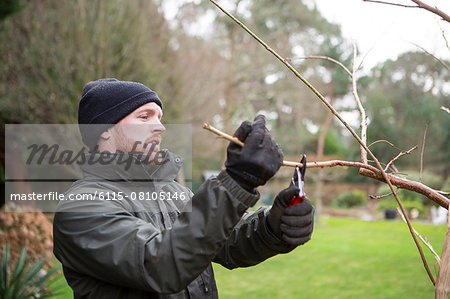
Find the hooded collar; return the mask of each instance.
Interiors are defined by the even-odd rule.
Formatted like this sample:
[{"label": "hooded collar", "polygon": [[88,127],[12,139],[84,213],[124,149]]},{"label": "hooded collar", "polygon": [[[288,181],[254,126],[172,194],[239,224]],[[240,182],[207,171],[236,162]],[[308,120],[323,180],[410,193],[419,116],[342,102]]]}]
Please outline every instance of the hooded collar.
[{"label": "hooded collar", "polygon": [[85,153],[83,162],[80,166],[83,171],[85,178],[90,177],[99,178],[111,181],[131,181],[135,182],[162,181],[171,181],[175,179],[184,161],[183,158],[171,152],[167,149],[161,149],[160,154],[162,158],[159,163],[154,161],[147,163],[145,155],[130,153],[110,153],[106,152],[98,153]]}]

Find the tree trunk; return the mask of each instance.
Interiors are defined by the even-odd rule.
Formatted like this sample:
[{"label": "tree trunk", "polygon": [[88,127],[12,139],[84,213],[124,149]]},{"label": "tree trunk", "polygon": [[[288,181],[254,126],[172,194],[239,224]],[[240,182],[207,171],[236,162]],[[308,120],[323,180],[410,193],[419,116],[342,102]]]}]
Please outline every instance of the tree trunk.
[{"label": "tree trunk", "polygon": [[441,256],[441,262],[436,281],[435,292],[435,299],[448,299],[450,292],[450,212],[448,218],[448,230],[445,237],[443,249]]},{"label": "tree trunk", "polygon": [[[316,224],[319,224],[322,211],[322,193],[324,182],[323,184],[324,178],[324,168],[319,168],[318,173],[316,184],[315,193],[316,204],[315,205],[315,220]],[[321,161],[323,160],[325,140],[328,131],[331,125],[333,114],[329,109],[327,115],[322,126],[318,141],[317,150],[317,161]],[[332,106],[334,97],[334,86],[333,79],[330,83],[330,92],[329,101]]]},{"label": "tree trunk", "polygon": [[[235,55],[235,26],[231,26],[229,32],[228,36],[230,45],[230,57],[228,63],[228,72],[226,80],[226,85],[224,97],[225,97],[224,116],[224,126],[225,132],[234,132],[232,125],[232,118],[234,111],[234,106],[233,102],[234,98],[234,74],[233,63]],[[225,143],[223,150],[222,161],[221,165],[224,166],[227,156],[227,151],[228,143]],[[237,10],[237,3],[236,8]]]}]

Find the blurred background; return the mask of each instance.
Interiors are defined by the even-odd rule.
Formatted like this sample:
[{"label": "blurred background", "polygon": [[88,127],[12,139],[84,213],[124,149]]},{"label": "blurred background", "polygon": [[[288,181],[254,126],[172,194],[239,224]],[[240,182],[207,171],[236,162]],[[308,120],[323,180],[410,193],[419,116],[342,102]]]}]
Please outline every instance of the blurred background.
[{"label": "blurred background", "polygon": [[[90,81],[105,77],[140,82],[157,91],[164,104],[163,124],[192,124],[193,134],[192,185],[194,193],[208,176],[218,172],[224,165],[227,142],[201,128],[205,121],[231,135],[243,120],[252,120],[259,112],[266,116],[268,129],[284,151],[285,160],[298,161],[304,152],[310,161],[343,160],[360,161],[359,145],[318,99],[278,61],[252,38],[208,1],[142,0],[85,0],[67,1],[45,0],[3,0],[0,4],[0,118],[2,123],[1,180],[4,189],[5,151],[4,124],[42,124],[53,123],[76,124],[78,104],[83,86]],[[418,149],[396,161],[397,175],[422,182],[438,190],[450,191],[450,114],[440,107],[450,107],[450,24],[425,10],[364,2],[359,0],[336,1],[326,0],[228,0],[219,2],[285,58],[331,102],[353,128],[359,132],[359,115],[352,96],[351,79],[345,71],[334,63],[310,56],[327,56],[337,60],[352,71],[353,43],[357,47],[358,91],[368,116],[368,144],[381,140],[387,140],[372,145],[371,149],[381,162],[386,164],[401,151],[418,145]],[[363,221],[397,217],[388,211],[397,207],[392,196],[379,199],[368,197],[390,193],[386,186],[358,174],[358,168],[308,169],[306,173],[306,193],[317,209],[317,247],[312,243],[305,247],[314,252],[327,243],[336,228],[361,227],[361,232],[370,230]],[[409,236],[404,240],[409,249],[398,249],[398,258],[410,258],[406,272],[413,270],[418,276],[402,278],[406,285],[386,279],[373,290],[373,298],[397,298],[407,290],[420,288],[426,297],[433,292]],[[28,216],[33,224],[37,216],[31,213],[22,217],[2,212],[2,241],[24,245],[24,233],[43,247],[35,249],[36,256],[44,251],[51,260],[51,236],[51,226],[45,222],[51,215],[41,218],[44,233],[18,223]],[[412,217],[425,225],[423,229],[435,234],[436,246],[441,251],[444,231],[440,225],[434,230],[426,224],[439,224],[438,206],[418,193],[401,190],[399,194]],[[305,290],[295,290],[282,296],[292,298],[306,294],[308,298],[335,297],[369,294],[374,285],[357,284],[351,275],[350,282],[356,283],[347,294],[348,284],[330,282],[322,277],[349,277],[350,273],[342,273],[337,265],[317,279],[328,282],[331,293],[320,293],[319,286],[307,284]],[[278,192],[289,184],[294,169],[284,167],[260,191],[262,196],[258,205],[270,205]],[[223,297],[245,297],[238,290],[252,288],[245,285],[235,287],[246,278],[233,280],[226,270],[218,269],[218,281]],[[395,232],[391,239],[398,235],[393,226],[399,224],[399,233],[406,234],[403,224],[394,222],[391,227],[380,221],[380,236]],[[449,1],[441,0],[428,2],[449,13]],[[25,171],[20,157],[14,157],[15,171]],[[253,294],[259,298],[268,291],[261,286]],[[256,268],[230,272],[245,276]],[[279,268],[280,263],[289,263],[283,258],[269,262]],[[385,269],[375,269],[369,273],[387,273]],[[372,236],[363,234],[356,239],[361,241]],[[375,260],[375,264],[383,260],[384,252]],[[14,227],[19,227],[17,235],[11,236]],[[268,270],[262,280],[271,278]],[[421,155],[426,130],[423,160]],[[346,263],[344,256],[336,265]],[[394,245],[382,245],[380,251]],[[346,258],[357,257],[352,251]],[[351,229],[346,236],[356,236]],[[309,263],[307,258],[296,263]],[[23,233],[23,225],[31,231]],[[348,216],[353,220],[335,218]],[[318,261],[327,260],[319,254]],[[391,288],[393,293],[383,296]],[[409,1],[397,2],[410,5]],[[358,272],[364,265],[351,272]]]}]

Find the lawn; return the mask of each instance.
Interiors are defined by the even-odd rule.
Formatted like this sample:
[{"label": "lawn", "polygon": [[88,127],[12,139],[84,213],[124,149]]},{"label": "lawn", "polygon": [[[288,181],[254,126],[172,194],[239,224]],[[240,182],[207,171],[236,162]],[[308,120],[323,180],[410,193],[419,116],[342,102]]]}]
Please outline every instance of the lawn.
[{"label": "lawn", "polygon": [[[434,298],[434,289],[425,271],[417,249],[414,244],[405,223],[392,221],[368,222],[352,219],[329,218],[323,220],[324,224],[315,229],[311,241],[288,254],[276,256],[254,267],[230,270],[214,264],[215,273],[221,299],[232,298]],[[426,236],[439,254],[441,254],[446,227],[418,224],[413,224],[417,231]],[[435,263],[428,249],[423,247],[433,274],[435,271]]]},{"label": "lawn", "polygon": [[[421,262],[420,257],[405,223],[390,221],[368,222],[352,219],[332,218],[326,219],[322,217],[323,224],[315,228],[311,241],[288,254],[276,256],[254,267],[230,270],[214,264],[216,279],[221,299],[232,298],[434,298],[434,290]],[[435,226],[415,223],[414,226],[421,234],[426,236],[440,255],[447,226]],[[423,247],[433,273],[435,273],[435,263],[428,249]],[[56,298],[72,298],[70,288],[66,287],[64,294]]]}]

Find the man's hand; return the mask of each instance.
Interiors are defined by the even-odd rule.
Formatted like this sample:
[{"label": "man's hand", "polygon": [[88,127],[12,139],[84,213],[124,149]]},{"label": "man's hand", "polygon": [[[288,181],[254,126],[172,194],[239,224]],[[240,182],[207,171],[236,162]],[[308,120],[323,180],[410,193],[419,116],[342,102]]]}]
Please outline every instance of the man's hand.
[{"label": "man's hand", "polygon": [[282,151],[278,145],[273,139],[265,126],[265,117],[257,114],[252,125],[249,121],[244,121],[236,131],[234,135],[245,144],[242,147],[232,142],[231,141],[227,149],[227,159],[225,163],[227,173],[239,184],[244,188],[250,192],[254,192],[254,188],[258,186],[263,185],[276,173],[281,166],[283,161],[283,155]]},{"label": "man's hand", "polygon": [[288,207],[289,204],[292,197],[298,194],[299,188],[292,184],[287,188],[282,190],[276,197],[267,217],[268,224],[275,235],[289,244],[298,246],[303,244],[310,240],[312,234],[314,222],[314,208],[311,203],[307,198],[304,198],[301,203]]}]

